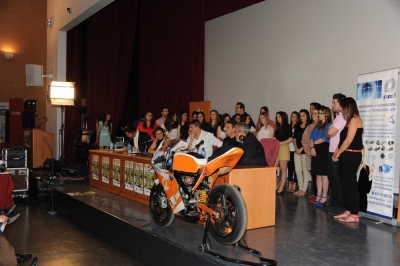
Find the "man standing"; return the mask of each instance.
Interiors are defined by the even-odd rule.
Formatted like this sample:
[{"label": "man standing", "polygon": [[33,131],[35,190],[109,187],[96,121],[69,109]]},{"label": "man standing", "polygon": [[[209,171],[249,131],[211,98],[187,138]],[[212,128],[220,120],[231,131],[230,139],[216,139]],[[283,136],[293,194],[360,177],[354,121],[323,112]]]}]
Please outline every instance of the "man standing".
[{"label": "man standing", "polygon": [[162,126],[164,123],[167,116],[169,112],[167,107],[163,107],[160,109],[161,115],[161,117],[154,122],[159,126]]},{"label": "man standing", "polygon": [[235,122],[231,120],[226,122],[225,125],[224,129],[226,137],[225,138],[223,141],[223,146],[227,146],[238,147],[239,144],[236,139],[235,132],[235,127],[236,123]]},{"label": "man standing", "polygon": [[[346,121],[343,117],[341,111],[340,102],[347,97],[341,93],[333,94],[332,105],[332,110],[336,115],[333,123],[326,133],[326,137],[330,138],[328,159],[328,177],[331,190],[331,206],[338,209],[337,212],[340,212],[339,208],[343,208],[343,202],[340,184],[339,175],[339,162],[332,161],[332,156],[337,148],[340,141],[340,133],[346,125]],[[335,212],[332,213],[335,214]]]},{"label": "man standing", "polygon": [[125,141],[125,145],[124,150],[128,144],[132,145],[132,150],[135,151],[146,152],[146,149],[151,145],[150,141],[150,137],[147,133],[138,131],[132,124],[128,124],[124,129],[125,135],[129,138]]},{"label": "man standing", "polygon": [[247,165],[258,165],[267,166],[266,158],[263,147],[256,137],[255,137],[253,133],[250,133],[250,128],[246,123],[242,122],[236,126],[236,138],[239,143],[239,147],[243,149],[244,153],[241,158],[238,164]]},{"label": "man standing", "polygon": [[222,146],[222,142],[211,133],[205,131],[200,128],[200,123],[198,120],[194,120],[189,123],[189,133],[190,135],[188,141],[188,148],[189,150],[193,150],[198,153],[201,154],[205,153],[205,158],[209,158],[212,155],[213,151],[213,146],[221,147]]},{"label": "man standing", "polygon": [[[235,114],[231,117],[233,117],[237,114],[240,114],[242,117],[244,114],[248,114],[245,111],[245,105],[241,102],[237,102],[235,108]],[[250,115],[250,126],[253,126],[255,128],[256,126],[251,117]]]}]

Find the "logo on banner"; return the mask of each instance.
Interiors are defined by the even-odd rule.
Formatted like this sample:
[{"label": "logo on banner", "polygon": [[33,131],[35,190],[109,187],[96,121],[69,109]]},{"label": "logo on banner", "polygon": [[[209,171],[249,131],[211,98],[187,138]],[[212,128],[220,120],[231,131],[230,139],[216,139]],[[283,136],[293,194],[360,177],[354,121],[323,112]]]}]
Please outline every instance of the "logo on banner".
[{"label": "logo on banner", "polygon": [[357,101],[365,99],[381,99],[382,97],[382,80],[376,80],[378,81],[373,81],[361,83],[358,83],[357,88],[356,99]]}]

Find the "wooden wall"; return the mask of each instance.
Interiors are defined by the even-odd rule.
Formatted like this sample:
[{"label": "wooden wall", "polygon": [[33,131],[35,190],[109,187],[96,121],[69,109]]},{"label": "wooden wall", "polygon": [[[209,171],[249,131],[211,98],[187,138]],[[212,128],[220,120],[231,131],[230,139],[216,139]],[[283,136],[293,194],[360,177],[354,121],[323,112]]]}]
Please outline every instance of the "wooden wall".
[{"label": "wooden wall", "polygon": [[[22,98],[26,100],[30,99],[37,100],[37,118],[46,117],[46,84],[50,84],[51,80],[44,78],[44,87],[26,87],[25,64],[32,64],[43,65],[44,74],[50,74],[46,73],[47,51],[46,43],[47,33],[47,29],[45,23],[47,12],[47,0],[0,0],[0,102],[7,102],[12,98]],[[13,59],[6,59],[3,53],[14,53]],[[41,128],[46,127],[43,123]],[[37,120],[38,123],[44,120]]]}]

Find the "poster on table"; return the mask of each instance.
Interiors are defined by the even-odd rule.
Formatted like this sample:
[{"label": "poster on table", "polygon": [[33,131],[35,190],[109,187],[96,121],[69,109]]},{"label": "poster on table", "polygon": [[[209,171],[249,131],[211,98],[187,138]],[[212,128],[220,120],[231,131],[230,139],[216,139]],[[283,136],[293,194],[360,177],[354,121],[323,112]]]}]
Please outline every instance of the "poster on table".
[{"label": "poster on table", "polygon": [[393,207],[393,194],[395,175],[395,148],[396,136],[395,132],[396,126],[397,114],[397,86],[398,74],[399,68],[390,70],[362,75],[358,76],[358,81],[356,95],[356,99],[361,117],[364,125],[363,142],[366,153],[365,160],[365,164],[369,166],[370,171],[369,178],[372,182],[370,191],[366,191],[368,200],[367,213],[372,215],[391,220]]},{"label": "poster on table", "polygon": [[117,187],[120,187],[120,172],[121,166],[120,168],[121,160],[119,159],[113,159],[113,165],[112,170],[113,168],[112,174],[113,174],[112,178],[113,182],[113,185]]},{"label": "poster on table", "polygon": [[109,184],[109,158],[107,157],[102,157],[102,182],[105,183]]},{"label": "poster on table", "polygon": [[143,182],[144,184],[143,175],[143,163],[135,163],[134,170],[134,191],[140,194],[143,194]]},{"label": "poster on table", "polygon": [[124,176],[125,174],[125,189],[132,191],[134,190],[134,185],[133,187],[134,179],[134,162],[130,161],[125,161]]},{"label": "poster on table", "polygon": [[152,188],[154,184],[154,170],[151,164],[144,164],[144,194],[148,196],[149,196]]},{"label": "poster on table", "polygon": [[93,155],[92,160],[92,176],[93,180],[99,180],[99,156],[97,155]]}]

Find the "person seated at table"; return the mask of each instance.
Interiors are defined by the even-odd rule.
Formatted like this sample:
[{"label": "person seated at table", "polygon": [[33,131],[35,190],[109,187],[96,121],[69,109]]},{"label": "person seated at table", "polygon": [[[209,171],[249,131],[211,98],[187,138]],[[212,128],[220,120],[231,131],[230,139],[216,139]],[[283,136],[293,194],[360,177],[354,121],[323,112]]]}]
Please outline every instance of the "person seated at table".
[{"label": "person seated at table", "polygon": [[213,152],[213,146],[222,147],[222,142],[211,133],[201,129],[201,125],[199,120],[192,120],[189,125],[189,137],[187,141],[188,143],[188,150],[196,152],[203,155],[205,158],[209,158]]},{"label": "person seated at table", "polygon": [[167,148],[171,141],[168,137],[166,137],[164,129],[160,127],[158,127],[153,131],[153,135],[155,138],[152,143],[148,151],[149,153],[153,153],[160,149],[164,151],[166,151]]},{"label": "person seated at table", "polygon": [[149,144],[150,139],[149,135],[147,133],[138,131],[132,124],[127,124],[124,128],[125,135],[127,136],[127,140],[125,141],[124,150],[125,151],[127,151],[127,147],[129,143],[132,147],[132,151],[135,151],[146,152],[146,147],[149,147],[150,143]]},{"label": "person seated at table", "polygon": [[166,137],[167,136],[169,139],[173,140],[180,139],[180,126],[178,122],[177,121],[177,116],[175,112],[169,112],[167,116],[163,125],[160,126],[165,130]]},{"label": "person seated at table", "polygon": [[224,128],[225,134],[226,136],[223,141],[223,146],[227,146],[238,147],[239,143],[240,142],[237,142],[235,134],[235,127],[236,123],[233,121],[227,121]]},{"label": "person seated at table", "polygon": [[243,149],[244,153],[238,163],[242,165],[258,165],[267,166],[267,164],[263,146],[261,144],[258,140],[250,130],[249,126],[244,122],[240,122],[236,127],[236,138],[239,143],[239,147]]},{"label": "person seated at table", "polygon": [[154,121],[152,112],[149,111],[145,113],[144,120],[138,124],[137,130],[143,132],[147,133],[150,136],[148,137],[152,137],[152,133],[155,128],[157,125]]},{"label": "person seated at table", "polygon": [[[20,253],[15,253],[14,247],[11,245],[3,235],[3,231],[0,230],[0,266],[8,266],[19,265],[25,263],[31,259],[32,258],[32,254],[28,253],[18,254]],[[7,223],[9,219],[6,215],[0,215],[0,225]],[[38,259],[36,256],[30,265],[34,266],[38,265]]]}]

